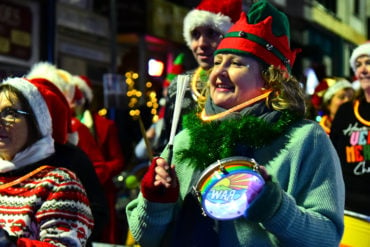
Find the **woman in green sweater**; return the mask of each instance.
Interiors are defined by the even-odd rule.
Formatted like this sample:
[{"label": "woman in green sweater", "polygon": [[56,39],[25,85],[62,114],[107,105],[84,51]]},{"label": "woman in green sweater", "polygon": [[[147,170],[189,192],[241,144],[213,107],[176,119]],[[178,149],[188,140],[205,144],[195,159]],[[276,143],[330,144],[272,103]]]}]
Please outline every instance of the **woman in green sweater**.
[{"label": "woman in green sweater", "polygon": [[[289,47],[289,24],[286,16],[266,1],[259,1],[250,7],[247,17],[242,13],[241,18],[227,33],[215,52],[214,67],[210,75],[209,95],[204,109],[186,116],[183,122],[185,129],[175,137],[172,165],[167,164],[168,148],[159,158],[155,158],[143,179],[139,196],[127,206],[127,215],[130,229],[135,239],[143,246],[338,246],[343,232],[344,186],[338,157],[328,137],[319,125],[304,118],[304,96],[299,83],[289,74],[297,53]],[[240,175],[255,180],[257,184],[249,183],[244,189],[246,196],[239,194],[241,186],[235,178],[234,169],[239,164],[254,166],[249,175],[240,170]],[[213,167],[219,163],[219,171],[206,173]],[[216,173],[221,177],[219,182],[212,182]],[[237,210],[233,210],[235,204],[240,204]],[[221,207],[223,212],[216,212]],[[217,207],[208,206],[213,203]]]}]

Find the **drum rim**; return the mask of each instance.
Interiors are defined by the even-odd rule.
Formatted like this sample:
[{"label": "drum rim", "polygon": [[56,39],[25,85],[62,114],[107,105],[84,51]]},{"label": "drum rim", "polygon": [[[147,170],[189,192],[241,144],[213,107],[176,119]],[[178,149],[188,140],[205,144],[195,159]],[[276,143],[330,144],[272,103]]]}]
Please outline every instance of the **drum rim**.
[{"label": "drum rim", "polygon": [[204,182],[208,177],[204,175],[217,171],[215,170],[219,170],[219,166],[226,163],[231,162],[237,162],[239,161],[250,165],[244,167],[248,168],[254,173],[258,176],[264,181],[262,177],[258,171],[254,169],[255,167],[260,165],[254,160],[254,159],[243,156],[232,156],[217,161],[213,163],[209,166],[202,172],[198,181],[195,187],[197,192],[201,193],[200,188],[204,183]]}]

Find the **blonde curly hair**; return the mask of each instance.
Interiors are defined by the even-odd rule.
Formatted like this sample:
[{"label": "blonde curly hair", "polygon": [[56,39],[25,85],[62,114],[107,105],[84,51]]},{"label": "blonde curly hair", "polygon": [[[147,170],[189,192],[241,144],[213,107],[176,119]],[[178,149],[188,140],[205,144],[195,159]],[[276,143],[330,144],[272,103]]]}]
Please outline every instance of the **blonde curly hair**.
[{"label": "blonde curly hair", "polygon": [[305,104],[305,95],[302,87],[296,78],[287,72],[276,67],[272,65],[266,69],[262,71],[262,76],[265,81],[265,88],[273,91],[266,100],[266,103],[269,108],[279,111],[286,110],[294,111],[298,114],[304,116],[306,107]]}]

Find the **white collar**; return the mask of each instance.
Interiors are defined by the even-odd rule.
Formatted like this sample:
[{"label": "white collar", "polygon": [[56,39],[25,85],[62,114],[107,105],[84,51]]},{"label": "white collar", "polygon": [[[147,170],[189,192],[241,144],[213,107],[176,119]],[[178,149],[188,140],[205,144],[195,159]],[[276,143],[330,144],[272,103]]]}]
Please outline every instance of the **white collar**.
[{"label": "white collar", "polygon": [[0,173],[3,173],[21,168],[22,167],[29,165],[46,158],[55,152],[54,143],[53,139],[49,134],[36,142],[29,147],[22,151],[16,154],[12,161],[4,160],[0,158]]}]

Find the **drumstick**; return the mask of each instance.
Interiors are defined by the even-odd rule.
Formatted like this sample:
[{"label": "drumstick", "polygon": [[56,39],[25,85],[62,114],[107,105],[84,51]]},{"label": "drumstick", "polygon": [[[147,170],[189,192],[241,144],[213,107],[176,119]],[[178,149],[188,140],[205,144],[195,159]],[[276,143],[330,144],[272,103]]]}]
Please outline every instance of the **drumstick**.
[{"label": "drumstick", "polygon": [[170,167],[172,161],[174,137],[175,137],[182,106],[182,103],[184,96],[188,83],[190,80],[190,75],[184,74],[186,75],[178,75],[177,82],[177,89],[175,103],[171,128],[169,140],[168,145],[169,152],[167,161]]},{"label": "drumstick", "polygon": [[140,129],[141,133],[143,137],[143,141],[144,140],[148,155],[150,161],[151,160],[153,159],[153,154],[150,142],[146,134],[145,126],[144,125],[143,121],[141,117],[141,115],[139,115],[138,118]]}]

